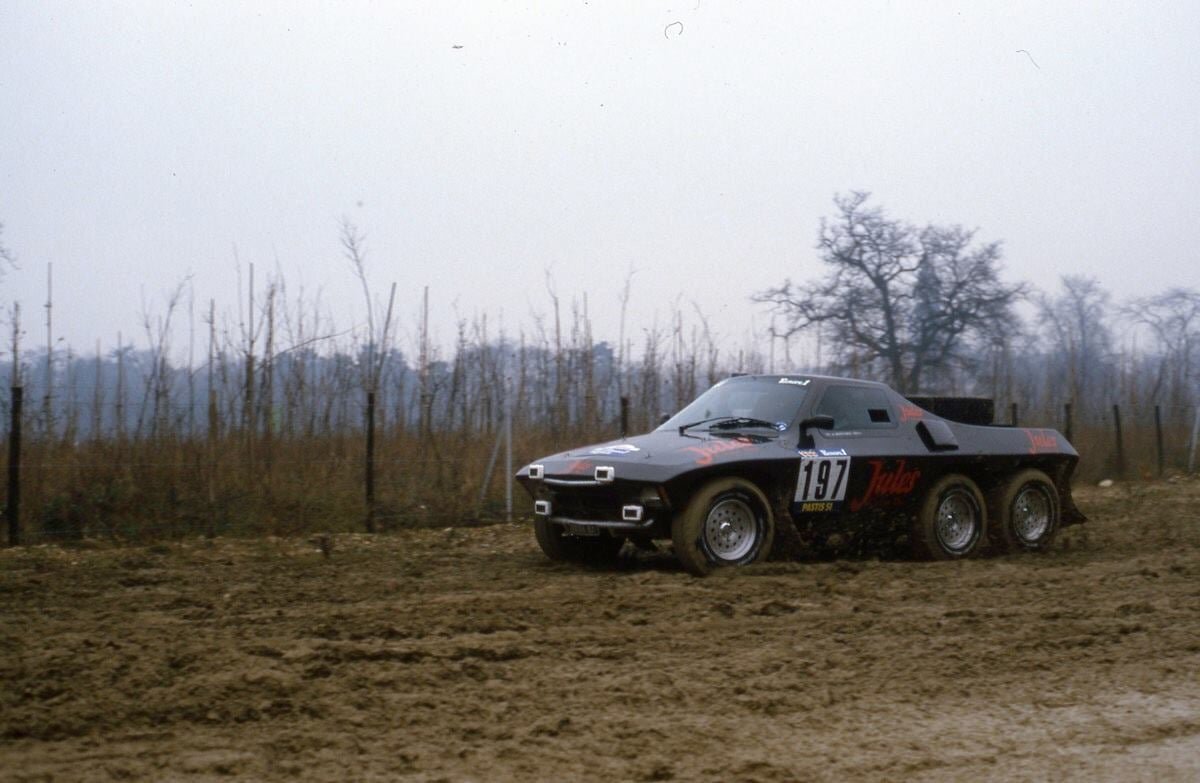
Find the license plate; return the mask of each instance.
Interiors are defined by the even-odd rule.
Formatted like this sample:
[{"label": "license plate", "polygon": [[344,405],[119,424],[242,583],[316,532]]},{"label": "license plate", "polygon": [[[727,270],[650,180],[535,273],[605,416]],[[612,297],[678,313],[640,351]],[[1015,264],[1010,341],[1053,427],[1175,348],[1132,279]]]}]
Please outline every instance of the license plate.
[{"label": "license plate", "polygon": [[564,523],[564,528],[566,533],[577,536],[587,536],[592,537],[601,535],[601,528],[595,525],[574,523]]}]

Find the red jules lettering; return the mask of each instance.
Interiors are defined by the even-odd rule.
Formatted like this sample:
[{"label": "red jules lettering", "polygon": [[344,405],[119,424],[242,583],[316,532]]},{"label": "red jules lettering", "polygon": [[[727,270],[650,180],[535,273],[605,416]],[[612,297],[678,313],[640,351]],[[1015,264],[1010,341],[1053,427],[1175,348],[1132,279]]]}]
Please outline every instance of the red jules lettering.
[{"label": "red jules lettering", "polygon": [[591,466],[590,462],[586,460],[576,460],[569,464],[565,472],[568,474],[579,474],[586,473],[590,470]]},{"label": "red jules lettering", "polygon": [[1059,451],[1059,446],[1056,434],[1051,430],[1037,430],[1025,429],[1024,431],[1029,441],[1028,454],[1035,454]]},{"label": "red jules lettering", "polygon": [[894,470],[890,471],[884,470],[884,460],[869,460],[872,472],[866,492],[863,497],[851,501],[850,510],[855,513],[876,499],[884,497],[897,497],[910,494],[914,489],[920,477],[920,471],[916,469],[906,470],[906,460],[899,460]]},{"label": "red jules lettering", "polygon": [[742,440],[725,440],[694,446],[686,447],[682,450],[692,452],[698,455],[694,464],[702,466],[711,464],[715,456],[722,453],[743,449],[753,446],[753,442]]},{"label": "red jules lettering", "polygon": [[901,419],[901,423],[922,419],[924,414],[924,410],[917,406],[913,405],[901,405],[900,409]]}]

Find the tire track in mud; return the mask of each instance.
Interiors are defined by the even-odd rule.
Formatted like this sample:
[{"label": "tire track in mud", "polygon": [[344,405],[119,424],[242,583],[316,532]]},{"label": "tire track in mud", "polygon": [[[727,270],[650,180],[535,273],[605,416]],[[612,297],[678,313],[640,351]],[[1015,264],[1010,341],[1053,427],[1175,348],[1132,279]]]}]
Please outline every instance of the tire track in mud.
[{"label": "tire track in mud", "polygon": [[1194,779],[1200,754],[1200,520],[1200,484],[1179,482],[1129,490],[1081,490],[1078,498],[1094,523],[1067,531],[1052,553],[954,563],[889,561],[779,562],[694,580],[663,554],[630,553],[613,571],[574,569],[543,561],[526,526],[413,531],[390,536],[337,536],[328,559],[304,540],[185,542],[135,549],[34,549],[0,551],[0,776],[13,779],[146,777],[467,780],[833,780],[890,778],[950,780],[971,776],[1123,779],[1149,771],[1164,779]]}]

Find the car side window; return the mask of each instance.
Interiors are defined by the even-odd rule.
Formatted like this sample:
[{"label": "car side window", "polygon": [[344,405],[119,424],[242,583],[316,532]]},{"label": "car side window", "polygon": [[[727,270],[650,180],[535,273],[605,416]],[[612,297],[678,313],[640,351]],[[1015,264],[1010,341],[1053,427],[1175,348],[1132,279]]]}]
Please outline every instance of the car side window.
[{"label": "car side window", "polygon": [[835,422],[833,430],[867,430],[890,429],[896,427],[896,417],[885,391],[877,388],[852,386],[831,386],[826,389],[814,414],[832,416]]}]

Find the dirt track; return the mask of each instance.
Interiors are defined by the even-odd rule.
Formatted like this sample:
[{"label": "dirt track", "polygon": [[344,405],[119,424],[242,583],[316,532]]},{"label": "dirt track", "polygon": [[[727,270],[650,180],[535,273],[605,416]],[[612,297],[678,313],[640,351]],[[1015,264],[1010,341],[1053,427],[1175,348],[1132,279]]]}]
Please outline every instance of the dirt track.
[{"label": "dirt track", "polygon": [[13,780],[167,778],[494,780],[784,780],[1038,778],[1194,780],[1200,777],[1200,481],[1076,492],[1091,525],[1067,531],[1053,553],[948,564],[897,562],[775,563],[701,580],[685,575],[666,556],[626,558],[617,570],[588,571],[545,562],[527,525],[335,538],[329,559],[306,540],[188,542],[135,549],[34,549],[0,551],[0,778]]}]

